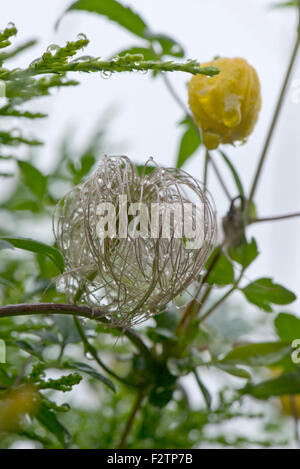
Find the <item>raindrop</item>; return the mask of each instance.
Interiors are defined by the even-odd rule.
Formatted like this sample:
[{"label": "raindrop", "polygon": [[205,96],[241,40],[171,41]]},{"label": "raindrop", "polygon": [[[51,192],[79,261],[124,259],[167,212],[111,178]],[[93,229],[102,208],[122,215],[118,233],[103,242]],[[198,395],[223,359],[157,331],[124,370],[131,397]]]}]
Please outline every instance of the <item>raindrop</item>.
[{"label": "raindrop", "polygon": [[7,29],[12,29],[16,28],[15,23],[11,22],[10,21],[7,25]]},{"label": "raindrop", "polygon": [[47,51],[48,52],[49,52],[53,55],[61,48],[56,44],[52,44],[48,46]]},{"label": "raindrop", "polygon": [[77,39],[80,40],[87,40],[87,36],[83,33],[79,33],[77,36]]},{"label": "raindrop", "polygon": [[63,293],[65,292],[66,284],[65,279],[63,278],[59,278],[56,282],[56,289],[58,293]]},{"label": "raindrop", "polygon": [[100,72],[102,78],[105,79],[109,79],[111,77],[112,73],[112,72],[107,70],[107,71],[104,70]]}]

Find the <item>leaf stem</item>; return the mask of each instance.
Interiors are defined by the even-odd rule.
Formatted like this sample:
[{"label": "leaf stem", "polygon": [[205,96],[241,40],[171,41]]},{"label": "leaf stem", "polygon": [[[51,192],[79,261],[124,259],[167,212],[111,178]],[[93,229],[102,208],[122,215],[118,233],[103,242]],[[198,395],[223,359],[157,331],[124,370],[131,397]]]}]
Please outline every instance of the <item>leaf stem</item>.
[{"label": "leaf stem", "polygon": [[141,406],[146,393],[142,389],[138,394],[135,402],[132,409],[127,422],[123,433],[119,444],[118,449],[124,449],[126,442],[128,436],[133,425],[135,417]]}]

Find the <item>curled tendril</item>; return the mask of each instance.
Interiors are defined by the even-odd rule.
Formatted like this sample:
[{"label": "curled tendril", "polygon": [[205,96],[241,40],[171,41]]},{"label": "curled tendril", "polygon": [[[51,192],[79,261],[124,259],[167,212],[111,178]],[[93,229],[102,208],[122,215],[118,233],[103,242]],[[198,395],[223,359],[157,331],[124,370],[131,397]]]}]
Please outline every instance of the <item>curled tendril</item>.
[{"label": "curled tendril", "polygon": [[[54,231],[58,245],[64,257],[67,271],[58,279],[70,302],[79,301],[105,309],[110,324],[124,327],[138,323],[154,315],[198,278],[213,246],[216,232],[216,225],[214,211],[207,195],[196,180],[184,171],[176,169],[165,169],[148,160],[140,177],[135,166],[126,156],[105,156],[92,176],[68,193],[58,205],[54,220]],[[168,237],[162,237],[161,225],[158,237],[133,237],[130,233],[123,237],[113,237],[100,238],[97,229],[99,218],[98,206],[107,201],[117,207],[121,196],[126,196],[128,203],[142,202],[148,207],[154,203],[176,203],[180,210],[187,203],[201,203],[203,208],[201,246],[192,249],[187,248],[185,236],[179,238],[175,235],[176,229],[174,223]],[[121,224],[121,212],[116,212],[116,225]]]}]

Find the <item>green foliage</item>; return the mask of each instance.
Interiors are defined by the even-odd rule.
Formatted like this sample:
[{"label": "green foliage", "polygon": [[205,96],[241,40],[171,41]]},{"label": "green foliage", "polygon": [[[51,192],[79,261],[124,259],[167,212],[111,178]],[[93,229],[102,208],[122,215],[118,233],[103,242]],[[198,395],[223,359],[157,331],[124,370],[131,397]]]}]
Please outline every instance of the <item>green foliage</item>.
[{"label": "green foliage", "polygon": [[283,342],[267,342],[265,343],[255,343],[237,347],[227,354],[222,361],[222,363],[228,363],[241,365],[256,366],[267,366],[280,360],[284,356],[285,356],[291,352],[291,348],[289,343]]},{"label": "green foliage", "polygon": [[292,303],[296,298],[295,294],[289,290],[282,286],[273,282],[271,278],[261,278],[251,283],[242,289],[241,290],[244,294],[248,301],[258,306],[267,312],[272,312],[272,304],[280,305],[284,305]]},{"label": "green foliage", "polygon": [[201,141],[199,132],[189,117],[188,117],[180,123],[185,127],[185,130],[181,140],[178,152],[176,167],[181,168],[188,159],[194,154],[201,144]]},{"label": "green foliage", "polygon": [[280,313],[275,319],[274,323],[277,333],[281,340],[288,341],[292,342],[295,338],[300,338],[300,319],[291,314],[285,313]]},{"label": "green foliage", "polygon": [[[222,253],[219,258],[214,268],[208,277],[207,282],[211,285],[215,284],[222,286],[228,285],[234,283],[234,269],[232,264],[226,255]],[[211,255],[207,263],[207,268],[208,268],[217,252],[217,247]]]},{"label": "green foliage", "polygon": [[249,243],[245,238],[240,246],[230,246],[229,250],[229,254],[232,260],[239,264],[245,269],[255,260],[259,253],[256,242],[253,237]]},{"label": "green foliage", "polygon": [[297,371],[290,373],[285,373],[276,378],[270,380],[264,381],[258,384],[248,384],[243,390],[244,393],[249,394],[253,396],[258,399],[266,399],[272,396],[275,396],[299,394],[300,388],[300,374],[299,369]]},{"label": "green foliage", "polygon": [[[20,421],[16,429],[0,433],[0,448],[6,448],[23,438],[42,448],[116,448],[120,442],[120,435],[131,420],[131,410],[140,397],[140,406],[125,442],[127,448],[190,448],[208,445],[244,447],[250,444],[267,447],[285,442],[277,439],[278,423],[264,405],[258,408],[262,411],[250,413],[243,404],[243,395],[260,400],[275,396],[300,393],[299,369],[291,360],[291,342],[300,336],[300,320],[290,313],[279,313],[273,323],[280,341],[248,342],[247,334],[255,335],[257,326],[247,314],[247,302],[225,301],[236,289],[240,289],[246,300],[269,313],[274,305],[286,305],[295,300],[295,295],[269,278],[262,277],[242,288],[239,284],[246,270],[259,254],[255,238],[248,241],[244,233],[247,227],[247,217],[242,213],[246,200],[244,185],[230,156],[220,150],[219,155],[229,170],[241,203],[240,211],[244,235],[235,246],[220,245],[213,251],[202,275],[203,283],[178,297],[149,323],[134,330],[109,328],[105,318],[84,320],[66,314],[62,306],[56,315],[46,309],[41,315],[0,317],[0,339],[5,341],[7,352],[7,364],[0,364],[0,409],[8,393],[25,385],[33,386],[38,396],[38,405],[35,410]],[[7,101],[0,109],[1,122],[12,117],[20,123],[20,128],[8,130],[7,125],[0,129],[0,166],[9,164],[11,173],[1,169],[0,176],[13,175],[11,190],[0,202],[0,306],[37,303],[65,304],[66,296],[55,288],[55,280],[64,270],[64,261],[50,234],[48,243],[22,237],[23,225],[49,226],[54,208],[58,200],[57,186],[63,194],[90,175],[106,145],[106,123],[99,122],[83,149],[72,148],[72,132],[65,135],[54,162],[45,175],[40,169],[40,138],[28,137],[22,129],[22,119],[30,120],[33,128],[37,119],[47,118],[43,112],[33,112],[24,105],[39,97],[51,95],[51,89],[78,85],[77,81],[68,79],[68,72],[102,73],[108,77],[111,73],[150,71],[155,75],[174,71],[212,76],[220,72],[214,67],[202,68],[198,61],[190,60],[175,62],[174,58],[184,58],[184,50],[176,40],[162,33],[155,33],[139,14],[115,0],[77,0],[66,11],[82,10],[97,13],[136,36],[137,43],[123,48],[109,59],[78,55],[88,44],[88,39],[82,34],[64,46],[52,45],[37,59],[23,69],[8,69],[7,62],[35,44],[32,40],[9,49],[17,30],[11,23],[0,35],[0,79],[5,82]],[[200,135],[191,119],[187,117],[181,122],[182,130],[176,163],[179,169],[201,148]],[[241,430],[232,435],[222,429],[226,424],[241,419],[264,419],[261,428],[261,438],[254,440]],[[279,378],[261,381],[262,371],[256,367],[281,366],[284,372]],[[201,397],[197,407],[190,404],[190,390],[183,380],[185,376],[193,379]],[[231,386],[217,392],[210,379],[217,381],[221,372]],[[80,404],[73,403],[69,393],[85,397]],[[259,325],[267,328],[269,316],[261,314]],[[98,400],[93,409],[86,406],[91,394]],[[67,403],[60,405],[57,398],[62,394]],[[145,171],[148,175],[154,168],[149,165]],[[294,6],[297,2],[285,2],[285,6]],[[223,297],[219,290],[227,286]],[[136,165],[140,175],[143,166]]]}]

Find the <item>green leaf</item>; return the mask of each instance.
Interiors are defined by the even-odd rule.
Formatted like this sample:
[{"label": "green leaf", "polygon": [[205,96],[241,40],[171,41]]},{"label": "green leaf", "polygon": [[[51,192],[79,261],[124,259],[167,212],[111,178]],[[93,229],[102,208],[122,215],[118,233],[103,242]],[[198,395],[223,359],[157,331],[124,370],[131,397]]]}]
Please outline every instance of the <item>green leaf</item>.
[{"label": "green leaf", "polygon": [[63,342],[65,346],[66,345],[72,343],[77,343],[81,341],[81,339],[78,332],[76,328],[72,317],[65,315],[53,315],[53,319],[57,326],[63,338]]},{"label": "green leaf", "polygon": [[[211,285],[215,284],[220,285],[226,285],[234,283],[234,271],[233,266],[224,253],[221,253],[219,258],[213,269],[207,279],[207,283]],[[207,269],[210,265],[212,260],[216,254],[217,248],[216,248],[211,255],[207,262],[206,267]]]},{"label": "green leaf", "polygon": [[69,432],[59,421],[53,411],[49,409],[47,405],[42,402],[35,416],[40,423],[49,431],[54,434],[60,443],[65,446],[71,442],[71,436]]},{"label": "green leaf", "polygon": [[68,368],[69,367],[76,369],[89,375],[99,381],[100,381],[106,385],[112,390],[115,392],[116,390],[115,385],[108,378],[101,374],[89,365],[85,363],[81,362],[76,362],[68,364]]},{"label": "green leaf", "polygon": [[266,399],[272,396],[291,395],[300,393],[300,370],[290,373],[285,373],[276,378],[269,380],[264,381],[255,385],[249,384],[242,390],[243,394],[249,394],[258,399]]},{"label": "green leaf", "polygon": [[64,270],[64,261],[62,256],[60,252],[55,248],[41,242],[40,242],[27,238],[2,237],[1,237],[0,240],[6,241],[15,247],[21,249],[32,252],[41,254],[46,256],[50,258],[55,264],[59,269],[62,273]]},{"label": "green leaf", "polygon": [[300,320],[295,316],[291,314],[285,313],[279,313],[274,322],[275,327],[278,335],[280,339],[284,341],[288,341],[292,342],[294,339],[299,338],[300,340]]},{"label": "green leaf", "polygon": [[74,10],[83,10],[100,14],[117,23],[124,28],[142,38],[147,38],[148,33],[148,29],[146,24],[142,18],[130,8],[124,6],[115,0],[78,0],[69,7],[66,12]]},{"label": "green leaf", "polygon": [[16,340],[14,343],[16,346],[27,352],[27,353],[36,357],[43,361],[42,353],[44,348],[40,343],[32,343],[26,342],[23,340]]},{"label": "green leaf", "polygon": [[208,410],[212,409],[211,408],[212,400],[211,395],[209,391],[201,379],[196,369],[194,372],[194,374],[195,378],[203,396]]},{"label": "green leaf", "polygon": [[250,379],[251,377],[251,375],[245,369],[237,367],[231,364],[225,363],[219,363],[215,365],[217,367],[216,368],[220,369],[225,372],[231,375],[239,378]]},{"label": "green leaf", "polygon": [[155,35],[148,33],[149,38],[158,42],[161,48],[161,54],[159,55],[168,55],[180,58],[184,57],[184,49],[179,43],[169,36],[161,34]]},{"label": "green leaf", "polygon": [[259,254],[259,251],[258,251],[256,242],[254,238],[252,238],[250,243],[249,244],[245,238],[243,242],[240,246],[236,247],[232,246],[229,249],[229,254],[232,260],[233,260],[243,266],[244,269],[248,267],[256,258]]},{"label": "green leaf", "polygon": [[290,343],[284,342],[267,342],[263,343],[254,343],[237,347],[228,353],[219,363],[224,364],[230,363],[243,365],[256,366],[267,366],[278,361],[285,356],[291,352],[291,348]]},{"label": "green leaf", "polygon": [[18,161],[18,165],[25,182],[26,186],[40,199],[44,196],[47,190],[47,177],[42,174],[38,169],[31,164],[27,162],[23,161]]},{"label": "green leaf", "polygon": [[201,145],[201,141],[199,133],[196,128],[190,120],[191,119],[185,119],[183,122],[186,127],[186,129],[182,137],[179,148],[178,153],[176,167],[181,168],[184,164],[195,152],[199,147]]},{"label": "green leaf", "polygon": [[230,160],[223,151],[219,151],[219,153],[223,158],[225,162],[229,168],[231,172],[237,187],[239,195],[241,195],[244,199],[245,195],[245,194],[243,186],[238,174],[231,161]]},{"label": "green leaf", "polygon": [[248,301],[258,306],[264,310],[268,312],[272,312],[271,304],[285,305],[293,302],[296,298],[295,294],[290,291],[284,287],[278,284],[273,283],[272,278],[261,278],[251,283],[247,286],[241,290],[244,294]]}]

